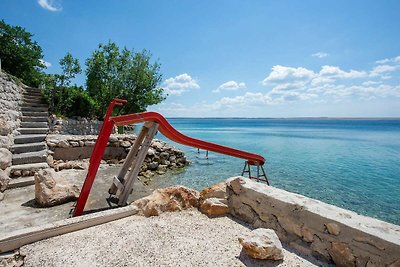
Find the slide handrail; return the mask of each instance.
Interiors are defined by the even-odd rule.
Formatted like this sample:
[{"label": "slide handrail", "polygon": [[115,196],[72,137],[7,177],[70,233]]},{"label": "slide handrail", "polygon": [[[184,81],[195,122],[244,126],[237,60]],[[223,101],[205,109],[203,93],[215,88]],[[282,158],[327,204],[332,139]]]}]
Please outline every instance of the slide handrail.
[{"label": "slide handrail", "polygon": [[110,117],[110,120],[114,122],[118,126],[137,123],[142,122],[151,121],[155,122],[159,124],[159,131],[165,136],[171,140],[181,144],[206,150],[239,158],[245,159],[251,165],[255,165],[260,166],[264,165],[265,161],[264,157],[256,154],[213,143],[190,137],[183,134],[177,130],[166,120],[164,116],[156,112],[142,112],[144,113],[139,113]]}]

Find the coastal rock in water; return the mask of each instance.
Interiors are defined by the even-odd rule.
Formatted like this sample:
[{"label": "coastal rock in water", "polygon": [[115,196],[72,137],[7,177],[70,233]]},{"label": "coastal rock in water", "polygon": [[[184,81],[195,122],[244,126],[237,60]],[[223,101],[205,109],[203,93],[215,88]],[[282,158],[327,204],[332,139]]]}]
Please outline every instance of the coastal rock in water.
[{"label": "coastal rock in water", "polygon": [[200,200],[202,201],[209,198],[215,198],[226,199],[226,184],[225,182],[221,182],[210,186],[204,189],[200,192]]},{"label": "coastal rock in water", "polygon": [[239,241],[248,256],[257,259],[283,260],[282,246],[280,241],[274,230],[262,228],[259,228],[254,230],[249,234],[243,237],[239,237]]},{"label": "coastal rock in water", "polygon": [[8,184],[10,180],[9,176],[6,171],[0,170],[0,192],[4,192],[7,188]]},{"label": "coastal rock in water", "polygon": [[153,216],[157,216],[162,213],[165,212],[179,211],[193,207],[198,207],[199,201],[199,192],[195,190],[182,186],[175,186],[162,189],[158,189],[154,191],[151,195],[140,199],[133,202],[132,205],[134,205],[139,209],[139,213],[147,217]]},{"label": "coastal rock in water", "polygon": [[200,207],[200,211],[208,216],[213,217],[219,216],[223,216],[229,213],[229,207],[228,207],[225,199],[215,198],[208,198],[201,203]]},{"label": "coastal rock in water", "polygon": [[35,173],[35,199],[37,203],[41,206],[45,207],[49,207],[65,203],[71,201],[76,200],[79,196],[79,188],[75,185],[70,185],[63,179],[52,169],[43,169]]},{"label": "coastal rock in water", "polygon": [[0,169],[5,170],[6,168],[11,166],[12,160],[12,154],[9,150],[4,148],[0,148]]},{"label": "coastal rock in water", "polygon": [[348,245],[346,243],[338,242],[332,242],[332,245],[330,251],[329,249],[329,254],[330,254],[335,264],[340,267],[349,267],[356,266],[356,259]]}]

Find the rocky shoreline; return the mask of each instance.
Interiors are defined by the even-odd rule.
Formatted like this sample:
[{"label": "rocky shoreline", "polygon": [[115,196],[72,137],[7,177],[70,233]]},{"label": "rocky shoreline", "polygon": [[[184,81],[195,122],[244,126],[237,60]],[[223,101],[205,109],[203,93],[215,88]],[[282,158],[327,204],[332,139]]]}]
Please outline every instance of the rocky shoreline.
[{"label": "rocky shoreline", "polygon": [[[92,135],[84,135],[80,136],[74,135],[49,135],[46,140],[47,145],[49,149],[49,155],[47,161],[49,165],[57,171],[64,169],[82,169],[86,168],[86,164],[85,159],[89,158],[96,142],[98,136]],[[145,177],[141,180],[145,183],[156,174],[160,175],[164,174],[168,171],[183,168],[190,163],[186,158],[184,152],[161,140],[154,139],[152,142],[138,176]],[[102,163],[107,164],[122,164],[136,139],[136,135],[131,134],[127,135],[126,134],[120,135],[115,134],[110,136],[105,153],[104,152]]]}]

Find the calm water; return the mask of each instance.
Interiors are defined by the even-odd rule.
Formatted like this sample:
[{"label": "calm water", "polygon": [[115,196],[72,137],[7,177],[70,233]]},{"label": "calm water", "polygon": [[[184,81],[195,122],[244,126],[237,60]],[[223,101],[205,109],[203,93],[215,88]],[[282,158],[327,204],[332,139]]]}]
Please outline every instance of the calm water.
[{"label": "calm water", "polygon": [[[267,159],[265,169],[273,186],[304,195],[370,216],[400,225],[400,120],[281,120],[259,119],[169,119],[170,123],[181,132],[190,136],[259,154]],[[205,150],[197,154],[197,149],[174,144],[186,152],[188,159],[193,162],[185,171],[160,180],[161,185],[181,184],[198,189],[236,175],[240,175],[244,164],[243,160],[210,152],[208,161],[205,157]],[[156,138],[165,139],[160,133]]]}]

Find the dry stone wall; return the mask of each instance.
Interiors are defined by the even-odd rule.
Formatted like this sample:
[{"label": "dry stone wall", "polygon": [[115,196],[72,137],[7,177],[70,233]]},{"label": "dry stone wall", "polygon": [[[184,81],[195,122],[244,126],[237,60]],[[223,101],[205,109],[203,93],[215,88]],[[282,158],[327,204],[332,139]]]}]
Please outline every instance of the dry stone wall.
[{"label": "dry stone wall", "polygon": [[93,120],[85,118],[71,119],[62,119],[58,118],[53,115],[49,120],[49,126],[51,134],[74,135],[96,135],[99,133],[102,126],[102,121],[97,120]]},{"label": "dry stone wall", "polygon": [[0,148],[4,148],[9,149],[13,142],[13,133],[17,134],[16,130],[19,126],[20,122],[20,116],[19,107],[22,101],[22,97],[23,87],[17,84],[16,79],[11,76],[0,71]]},{"label": "dry stone wall", "polygon": [[400,226],[395,225],[357,214],[357,213],[302,196],[256,182],[243,177],[232,177],[227,182],[228,204],[232,215],[241,219],[257,228],[269,228],[275,230],[281,241],[285,242],[294,249],[306,255],[312,255],[324,261],[328,264],[333,263],[338,266],[370,266],[387,266],[391,267],[400,266]]}]

